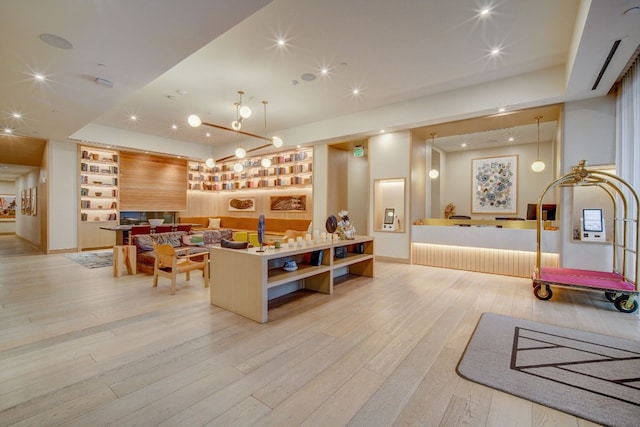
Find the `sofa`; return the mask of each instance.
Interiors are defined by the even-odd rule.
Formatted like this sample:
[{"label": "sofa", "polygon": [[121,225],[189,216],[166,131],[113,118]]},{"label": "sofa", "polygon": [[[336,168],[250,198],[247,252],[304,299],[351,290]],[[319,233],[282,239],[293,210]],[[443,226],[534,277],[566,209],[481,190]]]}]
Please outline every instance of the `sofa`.
[{"label": "sofa", "polygon": [[[250,232],[257,232],[258,222],[258,217],[220,216],[205,217],[180,217],[178,223],[185,223],[200,224],[200,226],[192,228],[195,230],[207,230],[209,225],[209,218],[220,218],[220,229],[232,229],[233,231]],[[287,230],[292,230],[306,233],[311,223],[312,219],[303,219],[271,218],[265,217],[265,235],[282,238]]]},{"label": "sofa", "polygon": [[[201,253],[208,252],[212,246],[219,246],[222,239],[232,240],[232,230],[228,229],[223,229],[219,230],[205,230],[198,233],[190,234],[184,231],[178,231],[162,233],[132,235],[132,244],[136,246],[136,263],[137,271],[153,276],[155,257],[153,250],[153,243],[160,244],[168,244],[177,249],[189,248],[191,253]],[[190,243],[197,234],[202,237],[201,242],[195,243]]]}]

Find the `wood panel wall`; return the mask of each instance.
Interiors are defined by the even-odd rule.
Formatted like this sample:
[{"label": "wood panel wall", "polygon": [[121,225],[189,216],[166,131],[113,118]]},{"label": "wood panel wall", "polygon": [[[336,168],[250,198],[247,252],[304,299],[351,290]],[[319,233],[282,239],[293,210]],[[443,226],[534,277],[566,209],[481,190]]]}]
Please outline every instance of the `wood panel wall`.
[{"label": "wood panel wall", "polygon": [[120,199],[120,211],[185,211],[187,207],[187,160],[147,154],[120,152],[120,179],[119,183]]}]

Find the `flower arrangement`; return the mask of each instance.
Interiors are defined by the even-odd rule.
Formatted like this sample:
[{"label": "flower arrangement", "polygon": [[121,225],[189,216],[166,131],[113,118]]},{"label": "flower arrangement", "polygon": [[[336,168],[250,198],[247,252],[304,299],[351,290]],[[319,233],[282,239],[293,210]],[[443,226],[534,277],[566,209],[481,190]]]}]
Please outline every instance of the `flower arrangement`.
[{"label": "flower arrangement", "polygon": [[337,214],[340,219],[338,223],[337,233],[338,233],[340,239],[345,240],[354,239],[355,233],[356,231],[354,226],[350,222],[348,215],[348,211],[342,210]]},{"label": "flower arrangement", "polygon": [[455,214],[455,210],[456,208],[454,204],[450,203],[445,207],[444,214],[445,219],[448,219],[450,216]]}]

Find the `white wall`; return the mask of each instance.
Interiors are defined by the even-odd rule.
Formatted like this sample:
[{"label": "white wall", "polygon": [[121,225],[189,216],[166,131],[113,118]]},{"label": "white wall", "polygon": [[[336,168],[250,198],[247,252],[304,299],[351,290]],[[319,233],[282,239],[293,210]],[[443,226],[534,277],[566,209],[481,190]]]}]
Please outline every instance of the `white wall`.
[{"label": "white wall", "polygon": [[616,112],[615,97],[611,96],[607,96],[566,103],[564,109],[563,144],[562,148],[563,160],[562,174],[566,174],[571,171],[571,167],[576,165],[581,160],[587,160],[588,165],[610,165],[615,163],[615,116]]},{"label": "white wall", "polygon": [[[540,195],[547,185],[553,181],[552,152],[552,142],[546,141],[540,143],[540,156],[546,165],[545,170],[539,173],[533,172],[530,167],[531,163],[537,159],[537,144],[527,144],[481,150],[473,150],[447,153],[446,160],[446,169],[441,170],[442,194],[442,207],[452,202],[456,207],[456,215],[468,215],[475,219],[493,219],[497,216],[510,216],[526,218],[527,208],[527,203],[536,203]],[[471,172],[472,159],[477,158],[507,156],[518,155],[517,206],[517,212],[513,214],[479,214],[471,212],[472,179]],[[553,203],[553,197],[546,197],[544,202]],[[438,218],[443,218],[445,213],[441,211]]]},{"label": "white wall", "polygon": [[[615,163],[615,99],[612,95],[566,103],[563,130],[562,161],[560,169],[564,175],[581,160],[587,160],[588,165],[611,165]],[[605,207],[606,226],[610,227],[612,215],[608,209],[610,202],[604,203],[601,192],[580,192],[576,197],[577,206],[574,206],[574,189],[566,189],[560,192],[561,207],[561,218],[562,246],[560,262],[562,267],[607,271],[612,271],[612,253],[608,245],[572,241],[572,230],[583,206],[596,207]]]},{"label": "white wall", "polygon": [[365,235],[368,233],[368,217],[367,206],[369,206],[369,172],[368,155],[360,158],[356,158],[349,152],[348,161],[348,177],[347,181],[348,191],[348,196],[347,209],[349,212],[349,217],[352,224],[356,229],[356,234]]},{"label": "white wall", "polygon": [[77,149],[77,144],[70,142],[49,141],[48,160],[49,169],[47,178],[49,191],[49,212],[47,224],[49,248],[50,251],[76,249],[78,245],[78,221],[79,199],[78,179],[79,171]]},{"label": "white wall", "polygon": [[410,177],[410,170],[411,140],[409,131],[388,133],[372,137],[369,142],[370,181],[374,182],[378,179],[386,179],[405,178],[405,196],[404,215],[400,220],[404,233],[374,231],[374,209],[384,212],[385,206],[376,206],[373,194],[373,188],[370,192],[371,198],[369,206],[369,234],[375,238],[374,250],[376,255],[408,261],[410,260],[410,227],[409,214]]},{"label": "white wall", "polygon": [[[40,231],[41,231],[40,220],[41,213],[36,204],[36,215],[28,215],[22,214],[20,210],[16,210],[16,235],[17,235],[39,247],[41,242]],[[16,181],[16,194],[19,200],[23,189],[29,190],[38,187],[40,171],[36,170],[20,177]]]}]

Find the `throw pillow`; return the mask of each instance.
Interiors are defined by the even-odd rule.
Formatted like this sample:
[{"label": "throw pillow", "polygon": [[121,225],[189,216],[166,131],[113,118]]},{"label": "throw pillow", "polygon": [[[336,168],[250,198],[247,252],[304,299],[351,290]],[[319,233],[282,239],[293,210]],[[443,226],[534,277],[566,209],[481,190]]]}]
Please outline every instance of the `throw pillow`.
[{"label": "throw pillow", "polygon": [[201,235],[187,235],[183,236],[183,243],[188,246],[202,246],[204,245],[203,238]]},{"label": "throw pillow", "polygon": [[220,243],[222,248],[239,249],[246,249],[248,246],[248,242],[231,241],[226,239],[221,239]]},{"label": "throw pillow", "polygon": [[208,228],[213,229],[220,229],[221,219],[219,218],[209,218],[209,221]]}]

